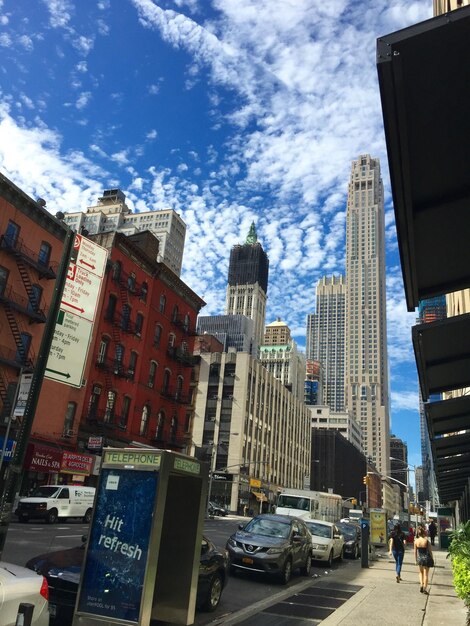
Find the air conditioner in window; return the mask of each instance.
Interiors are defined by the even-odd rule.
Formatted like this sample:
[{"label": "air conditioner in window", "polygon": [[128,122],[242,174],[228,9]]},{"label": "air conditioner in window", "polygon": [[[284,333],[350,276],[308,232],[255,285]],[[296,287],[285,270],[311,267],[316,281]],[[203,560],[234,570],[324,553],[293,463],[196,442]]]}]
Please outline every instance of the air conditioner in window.
[{"label": "air conditioner in window", "polygon": [[101,387],[96,385],[94,386],[93,387],[93,394],[98,395],[102,394],[101,393]]},{"label": "air conditioner in window", "polygon": [[65,429],[63,435],[65,437],[70,438],[68,437],[73,437],[75,433],[74,432],[72,429]]},{"label": "air conditioner in window", "polygon": [[153,382],[148,382],[147,386],[150,388],[153,388],[154,385]]}]

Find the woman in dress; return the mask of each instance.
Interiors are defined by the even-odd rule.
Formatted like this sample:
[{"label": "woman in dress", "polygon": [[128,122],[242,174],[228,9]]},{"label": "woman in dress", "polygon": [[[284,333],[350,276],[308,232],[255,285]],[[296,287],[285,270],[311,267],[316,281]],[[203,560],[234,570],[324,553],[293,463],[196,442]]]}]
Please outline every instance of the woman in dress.
[{"label": "woman in dress", "polygon": [[433,559],[431,546],[427,538],[425,529],[421,527],[418,527],[414,544],[414,554],[416,562],[419,568],[420,593],[428,594],[427,590],[428,582],[428,572]]}]

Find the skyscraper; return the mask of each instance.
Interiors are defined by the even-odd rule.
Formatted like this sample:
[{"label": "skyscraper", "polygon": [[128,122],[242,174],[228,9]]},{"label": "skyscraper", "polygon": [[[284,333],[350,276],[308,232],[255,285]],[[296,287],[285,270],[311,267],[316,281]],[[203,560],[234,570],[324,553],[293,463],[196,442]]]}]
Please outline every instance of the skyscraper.
[{"label": "skyscraper", "polygon": [[236,245],[231,250],[229,266],[225,313],[229,315],[245,315],[253,320],[253,336],[254,344],[259,347],[263,342],[264,334],[268,279],[269,261],[267,256],[261,245],[257,240],[257,235],[254,223],[252,223],[246,242],[242,245]]},{"label": "skyscraper", "polygon": [[383,475],[388,475],[390,466],[389,395],[386,319],[384,197],[379,160],[363,154],[352,165],[347,204],[346,231],[346,361],[345,365],[346,407],[361,425],[363,433],[363,449]]},{"label": "skyscraper", "polygon": [[346,286],[344,276],[324,276],[318,281],[316,291],[316,313],[308,316],[307,325],[307,358],[320,362],[323,373],[323,400],[332,411],[339,412],[344,411],[345,403],[344,391],[345,373],[345,318]]}]

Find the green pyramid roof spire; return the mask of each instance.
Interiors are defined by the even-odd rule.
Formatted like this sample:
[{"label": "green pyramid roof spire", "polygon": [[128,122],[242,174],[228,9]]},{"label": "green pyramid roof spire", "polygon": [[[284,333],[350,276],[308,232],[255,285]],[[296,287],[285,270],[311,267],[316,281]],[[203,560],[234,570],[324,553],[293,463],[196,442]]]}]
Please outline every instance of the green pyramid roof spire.
[{"label": "green pyramid roof spire", "polygon": [[257,234],[255,224],[256,223],[252,222],[248,235],[246,239],[246,244],[253,244],[257,243]]}]

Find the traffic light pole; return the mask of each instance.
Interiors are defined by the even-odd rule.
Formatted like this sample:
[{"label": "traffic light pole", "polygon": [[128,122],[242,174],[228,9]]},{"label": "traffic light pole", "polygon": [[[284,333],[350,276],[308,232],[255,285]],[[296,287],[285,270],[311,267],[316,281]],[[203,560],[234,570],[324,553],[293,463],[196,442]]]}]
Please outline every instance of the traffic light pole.
[{"label": "traffic light pole", "polygon": [[56,322],[60,307],[64,286],[66,281],[75,234],[71,229],[67,227],[60,264],[58,270],[48,316],[46,321],[36,365],[33,373],[30,391],[27,399],[23,418],[16,437],[16,444],[14,453],[5,476],[4,488],[0,503],[0,560],[3,552],[16,494],[19,489],[22,475],[25,454],[30,435],[52,342]]}]

